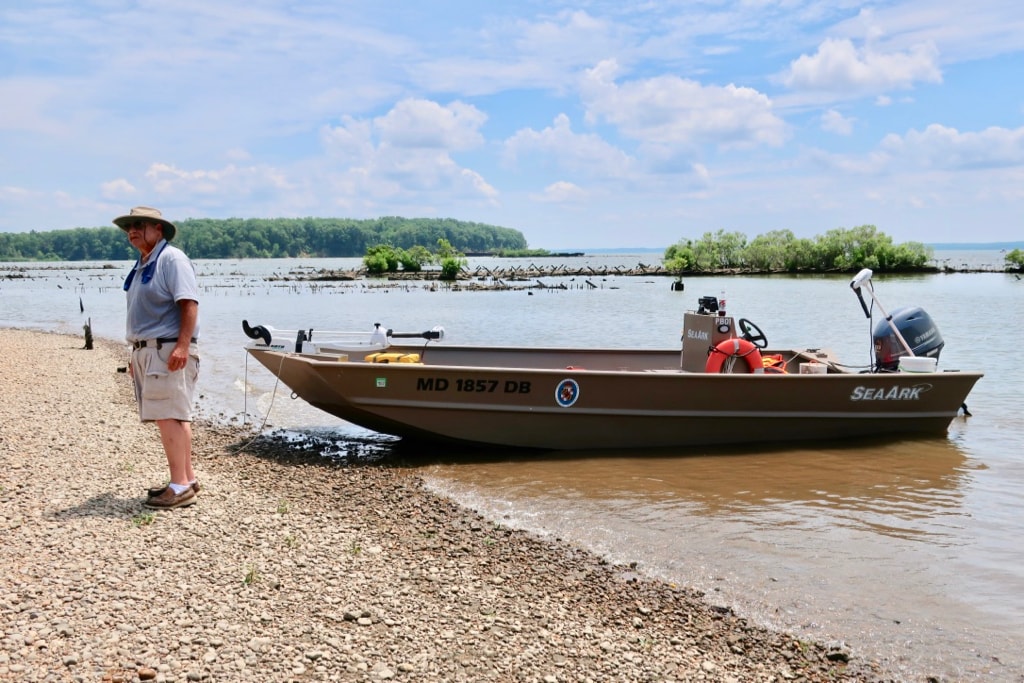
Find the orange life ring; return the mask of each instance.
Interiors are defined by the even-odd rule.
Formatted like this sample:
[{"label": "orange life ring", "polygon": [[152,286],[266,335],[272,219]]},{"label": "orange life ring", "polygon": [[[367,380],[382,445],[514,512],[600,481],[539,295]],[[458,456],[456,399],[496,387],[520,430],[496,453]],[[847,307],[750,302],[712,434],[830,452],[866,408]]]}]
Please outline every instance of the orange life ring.
[{"label": "orange life ring", "polygon": [[721,342],[710,351],[705,369],[705,373],[720,373],[727,359],[733,357],[744,358],[750,373],[764,374],[764,366],[762,357],[757,347],[747,340],[740,338],[732,338]]}]

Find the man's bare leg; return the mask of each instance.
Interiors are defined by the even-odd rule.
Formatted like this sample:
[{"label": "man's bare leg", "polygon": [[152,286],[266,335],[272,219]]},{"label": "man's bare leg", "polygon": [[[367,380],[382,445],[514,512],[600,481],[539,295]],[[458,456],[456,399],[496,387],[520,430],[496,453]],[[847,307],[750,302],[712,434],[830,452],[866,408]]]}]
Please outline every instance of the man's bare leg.
[{"label": "man's bare leg", "polygon": [[180,485],[187,485],[195,479],[192,463],[192,436],[191,423],[172,419],[156,420],[161,435],[161,439],[169,467],[171,482]]}]

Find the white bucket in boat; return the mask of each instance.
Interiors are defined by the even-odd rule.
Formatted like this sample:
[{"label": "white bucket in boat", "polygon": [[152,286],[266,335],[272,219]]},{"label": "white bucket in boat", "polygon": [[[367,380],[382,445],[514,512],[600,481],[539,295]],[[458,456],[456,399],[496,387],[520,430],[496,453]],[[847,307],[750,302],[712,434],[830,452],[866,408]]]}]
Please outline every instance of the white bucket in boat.
[{"label": "white bucket in boat", "polygon": [[935,372],[937,365],[937,359],[932,357],[920,356],[902,356],[899,360],[899,368],[900,372],[916,373]]},{"label": "white bucket in boat", "polygon": [[800,363],[799,368],[799,374],[827,374],[827,364],[816,362],[808,362],[806,363]]}]

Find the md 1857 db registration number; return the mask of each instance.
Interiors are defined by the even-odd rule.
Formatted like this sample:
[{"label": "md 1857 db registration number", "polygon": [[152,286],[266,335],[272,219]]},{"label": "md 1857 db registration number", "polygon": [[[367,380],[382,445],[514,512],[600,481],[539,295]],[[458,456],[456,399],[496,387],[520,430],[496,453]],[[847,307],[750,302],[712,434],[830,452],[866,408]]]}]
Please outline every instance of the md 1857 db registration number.
[{"label": "md 1857 db registration number", "polygon": [[531,385],[530,381],[515,380],[479,379],[470,379],[460,378],[453,380],[441,377],[422,377],[417,379],[416,390],[421,391],[439,392],[452,391],[467,393],[493,393],[498,392],[509,393],[526,394],[531,392]]}]

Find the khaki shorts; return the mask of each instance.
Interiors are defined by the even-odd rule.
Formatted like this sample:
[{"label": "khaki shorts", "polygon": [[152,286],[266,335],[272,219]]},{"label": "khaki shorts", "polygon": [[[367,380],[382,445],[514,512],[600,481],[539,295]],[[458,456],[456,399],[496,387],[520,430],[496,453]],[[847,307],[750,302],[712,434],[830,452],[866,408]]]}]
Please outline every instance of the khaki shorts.
[{"label": "khaki shorts", "polygon": [[162,348],[146,347],[135,349],[132,354],[131,367],[140,419],[145,422],[167,419],[191,422],[194,391],[199,372],[199,357],[193,348],[185,368],[172,372],[168,370],[167,361],[175,344],[164,344]]}]

